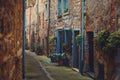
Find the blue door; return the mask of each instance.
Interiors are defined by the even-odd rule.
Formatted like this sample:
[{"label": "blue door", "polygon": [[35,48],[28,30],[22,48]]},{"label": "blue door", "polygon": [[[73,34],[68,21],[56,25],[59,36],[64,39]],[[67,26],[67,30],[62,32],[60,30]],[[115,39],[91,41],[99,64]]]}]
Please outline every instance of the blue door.
[{"label": "blue door", "polygon": [[58,30],[57,32],[57,41],[56,39],[57,45],[57,51],[56,51],[58,54],[61,53],[61,49],[60,42],[60,34]]},{"label": "blue door", "polygon": [[62,45],[63,41],[63,30],[61,29],[62,30],[57,30],[57,49],[56,50],[58,51],[55,51],[59,54],[63,53],[63,49]]},{"label": "blue door", "polygon": [[64,43],[68,44],[66,43],[68,43],[67,32],[68,31],[64,30]]},{"label": "blue door", "polygon": [[73,67],[76,67],[76,53],[77,55],[76,48],[76,44],[77,46],[76,39],[75,32],[73,30],[73,45],[72,50],[73,48],[72,53],[73,57],[72,55],[73,59]]},{"label": "blue door", "polygon": [[79,68],[79,55],[77,45],[76,37],[79,33],[78,29],[77,31],[73,31],[73,37],[72,35],[73,41],[72,53],[73,63],[73,67],[78,68]]}]

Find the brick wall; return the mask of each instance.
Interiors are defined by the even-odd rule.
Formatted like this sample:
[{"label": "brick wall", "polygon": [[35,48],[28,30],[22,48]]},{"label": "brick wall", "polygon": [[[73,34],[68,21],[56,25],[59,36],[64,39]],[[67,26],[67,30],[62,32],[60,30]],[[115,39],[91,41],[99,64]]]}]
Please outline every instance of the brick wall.
[{"label": "brick wall", "polygon": [[21,0],[0,0],[0,79],[3,80],[22,80],[22,69],[21,64],[22,66],[22,60],[21,62],[22,58],[22,39],[23,23],[23,1]]}]

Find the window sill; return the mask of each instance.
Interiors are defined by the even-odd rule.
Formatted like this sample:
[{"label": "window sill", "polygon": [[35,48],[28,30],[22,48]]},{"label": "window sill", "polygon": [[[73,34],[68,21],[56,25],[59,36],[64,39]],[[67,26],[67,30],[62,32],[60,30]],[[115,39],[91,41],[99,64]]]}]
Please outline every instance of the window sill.
[{"label": "window sill", "polygon": [[70,12],[68,11],[66,12],[65,13],[64,11],[63,16],[66,16],[70,14]]},{"label": "window sill", "polygon": [[57,15],[57,19],[62,18],[62,15]]}]

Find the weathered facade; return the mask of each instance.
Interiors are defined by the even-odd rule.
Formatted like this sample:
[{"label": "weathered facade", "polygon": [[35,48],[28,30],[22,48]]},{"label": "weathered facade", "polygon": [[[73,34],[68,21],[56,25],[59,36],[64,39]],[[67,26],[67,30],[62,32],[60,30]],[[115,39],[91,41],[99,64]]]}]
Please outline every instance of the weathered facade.
[{"label": "weathered facade", "polygon": [[[50,51],[48,52],[66,53],[68,54],[70,61],[71,66],[76,68],[80,69],[80,57],[81,52],[78,46],[77,47],[76,37],[80,32],[81,34],[81,28],[82,18],[81,20],[82,14],[81,16],[82,10],[82,0],[50,0],[50,9],[49,6],[49,0],[39,0],[39,10],[38,16],[35,17],[33,16],[36,20],[33,21],[38,22],[39,26],[39,29],[37,26],[35,31],[36,34],[39,33],[39,38],[38,36],[39,41],[43,48],[44,53],[46,53],[47,47],[47,45],[46,45],[48,37],[53,36],[55,36],[55,42],[54,47],[56,47],[57,48],[53,51],[51,51],[51,45],[49,45]],[[114,61],[114,59],[112,64],[108,59],[107,59],[105,55],[104,55],[100,53],[104,53],[100,50],[99,52],[96,48],[96,44],[95,39],[99,31],[104,30],[108,30],[112,32],[117,31],[120,27],[120,1],[118,0],[96,0],[85,0],[85,4],[84,15],[85,18],[84,23],[85,26],[84,31],[85,29],[84,35],[85,33],[84,42],[84,72],[86,72],[93,76],[94,78],[104,80],[108,80],[113,79],[113,76],[111,75],[115,75],[114,68],[116,69],[116,66],[113,66],[113,64],[117,65],[116,64],[120,65],[117,63],[113,63],[117,61]],[[65,51],[64,46],[64,45],[68,45],[69,47],[68,46],[69,51]],[[29,22],[31,27],[31,21],[30,12],[29,14]],[[35,7],[33,11],[35,14]],[[50,10],[50,17],[49,14],[49,8]],[[49,18],[50,20],[50,27],[49,24]],[[38,33],[36,30],[39,30]],[[31,35],[33,34],[28,34]],[[29,40],[31,39],[30,37]],[[117,70],[119,69],[118,67]]]},{"label": "weathered facade", "polygon": [[26,5],[26,36],[27,46],[25,47],[27,47],[33,51],[35,51],[35,49],[37,45],[38,43],[39,45],[40,35],[40,13],[39,15],[40,8],[39,10],[40,6],[40,3],[42,3],[38,0],[33,1],[35,2],[28,2],[31,0],[27,0]]},{"label": "weathered facade", "polygon": [[[113,80],[117,77],[112,78],[114,77],[112,76],[116,74],[116,68],[117,70],[119,69],[118,66],[115,66],[116,64],[113,56],[113,60],[112,62],[107,58],[109,57],[103,54],[105,53],[101,50],[96,49],[96,42],[94,41],[96,37],[98,32],[102,30],[108,30],[112,32],[116,31],[118,30],[120,26],[119,25],[119,18],[120,5],[118,0],[109,0],[105,1],[107,0],[98,1],[90,0],[92,1],[86,0],[85,5],[86,12],[85,15],[86,20],[85,25],[86,36],[85,41],[86,41],[85,45],[86,43],[85,50],[85,55],[88,61],[86,61],[86,63],[89,67],[87,69],[88,72],[96,74],[94,75],[96,79],[109,80]],[[118,74],[117,75],[118,77]]]},{"label": "weathered facade", "polygon": [[23,24],[23,0],[0,0],[0,79],[3,80],[22,80],[22,40]]},{"label": "weathered facade", "polygon": [[[102,55],[97,52],[95,42],[94,40],[97,35],[98,32],[102,30],[108,30],[112,32],[113,32],[119,29],[119,15],[120,8],[119,1],[117,0],[107,0],[97,1],[93,0],[89,1],[90,0],[85,0],[85,22],[85,41],[84,60],[85,64],[84,67],[84,72],[89,72],[94,77],[97,79],[108,80],[112,79],[112,74],[113,76],[115,72],[113,72],[114,66],[111,66],[115,63],[111,63],[109,60],[105,59],[103,59],[103,57],[105,58],[105,55]],[[70,59],[74,61],[71,61],[73,67],[75,67],[79,68],[77,64],[79,59],[75,60],[72,58],[78,58],[75,56],[80,56],[80,55],[77,51],[76,53],[74,38],[75,36],[73,35],[78,34],[80,34],[76,32],[78,31],[81,32],[81,5],[81,0],[53,0],[50,3],[50,35],[48,36],[55,35],[57,39],[56,48],[57,48],[56,51],[58,53],[62,53],[64,52],[63,47],[63,45],[67,40],[72,48],[72,54]],[[49,25],[48,24],[47,22],[48,20],[48,13],[47,15],[45,14],[46,17],[45,22],[46,22],[45,25]],[[66,37],[70,35],[67,32],[67,30],[72,31],[70,37],[72,38]],[[66,3],[67,2],[67,8],[65,3]],[[49,7],[46,8],[49,9]],[[66,39],[69,38],[69,40]],[[66,8],[66,12],[65,10]],[[47,27],[49,26],[45,26]],[[76,29],[77,31],[75,31]],[[72,45],[71,43],[72,41]],[[75,66],[74,64],[75,62]]]},{"label": "weathered facade", "polygon": [[45,15],[46,15],[45,12],[45,7],[44,3],[45,5],[45,0],[41,0],[41,2],[40,6],[41,4],[40,11],[41,9],[40,14],[40,44],[42,45],[43,53],[46,54],[46,41],[47,33],[48,25],[46,24]]},{"label": "weathered facade", "polygon": [[[79,0],[60,0],[60,3],[59,0],[53,0],[51,1],[50,2],[50,24],[49,37],[54,35],[55,37],[56,35],[57,42],[55,46],[56,46],[56,50],[51,52],[55,52],[60,53],[64,52],[63,49],[63,44],[66,43],[64,44],[69,44],[71,51],[70,50],[70,55],[72,55],[72,30],[75,30],[79,32],[81,27],[81,1]],[[49,9],[48,5],[48,1],[45,1],[44,6],[48,6],[44,9],[47,10],[47,12],[45,11],[44,15],[45,17],[45,25],[43,26],[47,27],[46,30],[48,27],[48,18],[49,20],[48,14],[48,9]],[[58,37],[59,32],[60,34]],[[59,9],[60,7],[60,11]],[[61,39],[60,37],[61,35]],[[70,37],[67,37],[68,36]],[[61,41],[58,41],[59,40]]]}]

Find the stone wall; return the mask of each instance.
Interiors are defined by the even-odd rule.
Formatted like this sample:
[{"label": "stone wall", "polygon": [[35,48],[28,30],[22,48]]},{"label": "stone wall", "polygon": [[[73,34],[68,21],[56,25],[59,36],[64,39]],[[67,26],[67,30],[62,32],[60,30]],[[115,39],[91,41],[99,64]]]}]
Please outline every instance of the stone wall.
[{"label": "stone wall", "polygon": [[22,39],[23,23],[23,1],[21,0],[0,0],[0,79],[3,80],[22,80]]},{"label": "stone wall", "polygon": [[40,33],[39,31],[40,37],[40,45],[42,46],[43,50],[43,54],[47,53],[46,52],[46,43],[47,29],[47,23],[45,19],[45,4],[44,6],[45,0],[40,0],[40,5],[39,3],[40,7],[39,10],[40,8],[40,14],[39,12],[40,18]]},{"label": "stone wall", "polygon": [[58,1],[55,0],[51,1],[50,14],[50,20],[51,24],[50,27],[51,27],[50,31],[50,35],[55,34],[56,30],[59,28],[80,28],[81,26],[81,1],[79,0],[68,0],[69,7],[68,5],[69,10],[67,14],[65,13],[63,13],[61,18],[57,18],[58,14],[57,13],[57,2]]},{"label": "stone wall", "polygon": [[[119,4],[119,0],[100,0],[102,1],[96,0],[98,1],[94,0],[90,0],[92,1],[86,0],[85,5],[86,12],[85,14],[86,20],[85,22],[86,32],[89,32],[90,31],[94,33],[94,37],[96,36],[97,32],[102,31],[100,30],[105,30],[114,31],[118,30],[119,26],[117,22],[117,17],[119,14],[120,5],[117,4]],[[99,74],[99,65],[97,64],[103,64],[104,66],[104,79],[107,80],[111,80],[112,77],[114,73],[115,67],[114,60],[113,58],[113,62],[111,62],[102,50],[98,49],[96,49],[95,42],[94,40],[94,63],[95,67],[94,65],[95,75],[96,73],[95,77],[98,78]],[[87,43],[84,44],[88,45]],[[85,41],[87,40],[86,38]],[[86,53],[85,55],[87,55]],[[90,29],[92,30],[89,30]]]},{"label": "stone wall", "polygon": [[[31,48],[34,47],[36,47],[36,44],[38,44],[39,38],[40,25],[38,24],[40,24],[39,19],[40,21],[40,14],[39,16],[40,9],[39,11],[40,5],[40,1],[39,0],[35,0],[37,1],[33,0],[36,1],[32,3],[32,4],[29,2],[29,0],[27,0],[28,2],[26,2],[27,6],[26,7],[26,28],[27,32],[26,33],[27,47],[32,50],[35,51]],[[32,41],[33,37],[32,39],[32,34],[34,34],[34,37],[35,41]],[[27,4],[30,4],[32,5],[31,6],[29,5]]]},{"label": "stone wall", "polygon": [[114,22],[116,17],[118,16],[115,16],[119,14],[119,10],[120,6],[119,0],[106,0],[108,1],[104,0],[99,1],[91,0],[92,1],[86,0],[85,5],[86,5],[85,10],[86,8],[86,26],[95,26],[93,27],[97,28],[98,31],[105,29],[109,29],[113,31],[115,31],[115,22]]}]

